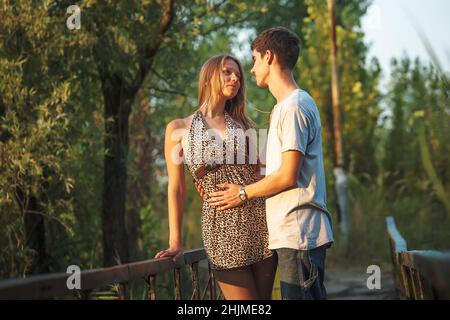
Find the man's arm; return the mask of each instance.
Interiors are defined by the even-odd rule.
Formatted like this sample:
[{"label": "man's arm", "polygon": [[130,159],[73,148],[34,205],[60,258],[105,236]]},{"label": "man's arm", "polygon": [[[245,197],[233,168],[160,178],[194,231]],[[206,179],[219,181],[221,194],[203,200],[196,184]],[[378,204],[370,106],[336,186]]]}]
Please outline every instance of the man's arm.
[{"label": "man's arm", "polygon": [[[298,105],[292,104],[285,107],[283,113],[280,117],[280,121],[279,128],[281,128],[281,164],[278,170],[261,180],[245,187],[247,197],[251,199],[256,197],[271,196],[295,186],[298,174],[303,162],[304,154],[305,154],[311,127],[306,114],[302,113]],[[228,184],[218,185],[224,191],[215,192],[210,194],[211,199],[207,202],[214,206],[218,206],[219,211],[235,207],[241,204],[242,200],[239,197],[239,192],[240,186]]]},{"label": "man's arm", "polygon": [[[250,199],[261,197],[266,197],[274,195],[295,186],[297,179],[298,172],[301,167],[304,156],[300,151],[290,150],[282,153],[282,162],[280,168],[270,175],[255,183],[245,186],[245,191],[249,200]],[[209,199],[207,200],[211,206],[216,206],[219,211],[229,209],[237,206],[243,203],[239,196],[239,192],[240,186],[232,184],[221,184],[217,186],[224,190],[222,191],[214,192],[209,194]]]},{"label": "man's arm", "polygon": [[268,176],[257,182],[249,185],[245,187],[245,191],[249,199],[260,197],[269,197],[292,187],[296,185],[298,172],[301,167],[303,160],[303,154],[298,151],[293,150],[282,153],[282,163],[279,169]]}]

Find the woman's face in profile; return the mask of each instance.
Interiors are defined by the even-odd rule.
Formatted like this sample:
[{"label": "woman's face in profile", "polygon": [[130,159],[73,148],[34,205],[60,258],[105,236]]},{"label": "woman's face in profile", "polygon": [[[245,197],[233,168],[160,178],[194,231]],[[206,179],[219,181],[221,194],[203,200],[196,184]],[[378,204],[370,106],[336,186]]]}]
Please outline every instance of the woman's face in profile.
[{"label": "woman's face in profile", "polygon": [[240,88],[241,83],[240,82],[241,76],[238,64],[234,61],[230,59],[227,59],[223,67],[222,72],[222,81],[223,83],[222,88],[222,92],[223,96],[227,99],[231,99],[235,97],[237,93]]}]

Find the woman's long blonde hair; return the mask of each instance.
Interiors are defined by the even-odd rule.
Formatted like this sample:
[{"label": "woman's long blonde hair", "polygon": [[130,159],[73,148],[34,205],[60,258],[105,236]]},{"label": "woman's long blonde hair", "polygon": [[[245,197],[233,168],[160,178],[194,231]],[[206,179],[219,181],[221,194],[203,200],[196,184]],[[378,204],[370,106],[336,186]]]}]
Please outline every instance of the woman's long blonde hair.
[{"label": "woman's long blonde hair", "polygon": [[219,99],[222,92],[223,81],[222,80],[222,70],[227,59],[233,60],[238,65],[240,74],[240,87],[236,95],[233,99],[227,100],[225,106],[225,111],[238,123],[246,130],[253,127],[253,123],[248,116],[246,110],[244,74],[240,62],[235,58],[229,55],[220,55],[209,58],[203,65],[200,72],[198,87],[198,102],[199,108],[205,105],[214,105]]}]

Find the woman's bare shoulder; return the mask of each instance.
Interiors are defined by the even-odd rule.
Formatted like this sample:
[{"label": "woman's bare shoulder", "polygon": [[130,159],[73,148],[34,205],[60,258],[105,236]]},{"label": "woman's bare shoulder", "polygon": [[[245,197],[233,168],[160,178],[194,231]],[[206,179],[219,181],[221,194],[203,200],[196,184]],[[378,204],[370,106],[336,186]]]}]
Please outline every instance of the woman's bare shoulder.
[{"label": "woman's bare shoulder", "polygon": [[169,122],[167,126],[167,130],[174,131],[172,130],[183,129],[189,130],[190,127],[194,116],[194,114],[192,114],[187,117],[183,118],[178,118],[173,120]]}]

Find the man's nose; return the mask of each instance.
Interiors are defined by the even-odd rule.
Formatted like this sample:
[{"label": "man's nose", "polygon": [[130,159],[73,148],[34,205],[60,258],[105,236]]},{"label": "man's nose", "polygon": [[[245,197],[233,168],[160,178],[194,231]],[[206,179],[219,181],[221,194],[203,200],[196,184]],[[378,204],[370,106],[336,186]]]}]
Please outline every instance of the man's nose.
[{"label": "man's nose", "polygon": [[254,67],[250,70],[250,73],[254,76],[255,76]]}]

